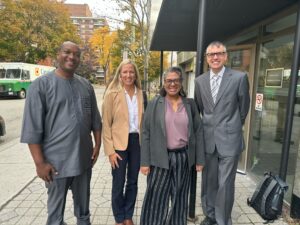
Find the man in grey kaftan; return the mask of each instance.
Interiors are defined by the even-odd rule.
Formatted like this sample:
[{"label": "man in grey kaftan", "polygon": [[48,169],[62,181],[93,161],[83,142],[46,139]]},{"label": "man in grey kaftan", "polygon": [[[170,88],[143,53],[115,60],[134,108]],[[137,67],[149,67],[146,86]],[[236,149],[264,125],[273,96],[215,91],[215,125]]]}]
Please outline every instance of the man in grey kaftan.
[{"label": "man in grey kaftan", "polygon": [[[96,161],[98,156],[101,143],[101,118],[98,109],[95,94],[92,86],[87,80],[73,73],[79,64],[80,58],[80,51],[77,45],[71,42],[64,42],[58,53],[57,58],[59,65],[57,69],[35,80],[31,85],[28,92],[24,111],[23,124],[21,138],[21,142],[28,144],[36,166],[38,176],[45,181],[48,189],[48,216],[47,225],[60,225],[64,223],[63,220],[65,201],[68,189],[71,189],[73,193],[75,215],[77,218],[77,224],[90,225],[89,201],[90,191],[90,183],[92,166]],[[91,132],[93,133],[95,144],[93,148]]]}]

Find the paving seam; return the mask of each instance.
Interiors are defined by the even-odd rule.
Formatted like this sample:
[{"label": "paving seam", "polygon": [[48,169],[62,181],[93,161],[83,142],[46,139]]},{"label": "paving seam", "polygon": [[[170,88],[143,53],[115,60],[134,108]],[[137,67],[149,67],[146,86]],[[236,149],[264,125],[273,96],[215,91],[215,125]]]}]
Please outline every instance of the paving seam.
[{"label": "paving seam", "polygon": [[37,176],[35,176],[35,177],[29,180],[25,186],[18,191],[7,200],[0,206],[0,213],[2,209],[6,206],[16,197],[25,189],[36,179],[37,179]]}]

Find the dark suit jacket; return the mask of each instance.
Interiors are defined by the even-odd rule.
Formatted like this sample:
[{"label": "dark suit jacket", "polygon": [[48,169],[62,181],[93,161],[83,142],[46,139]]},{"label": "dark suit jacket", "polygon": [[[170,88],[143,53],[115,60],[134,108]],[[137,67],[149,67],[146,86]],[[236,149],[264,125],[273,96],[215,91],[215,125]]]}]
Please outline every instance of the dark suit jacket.
[{"label": "dark suit jacket", "polygon": [[[148,104],[144,117],[142,128],[141,156],[141,166],[150,166],[150,165],[162,168],[169,169],[167,146],[166,132],[165,123],[165,97],[158,96]],[[189,137],[188,146],[189,166],[192,166],[194,164],[204,165],[205,159],[204,153],[203,132],[201,119],[195,103],[193,99],[182,98],[182,100],[188,115],[188,125]]]},{"label": "dark suit jacket", "polygon": [[248,112],[250,103],[249,88],[249,84],[247,74],[227,68],[226,68],[221,82],[215,104],[214,104],[211,92],[210,83],[210,72],[205,73],[195,79],[195,98],[198,108],[202,115],[205,147],[206,153],[213,153],[216,145],[219,154],[225,156],[234,156],[240,153],[244,148],[244,144],[242,127]]}]

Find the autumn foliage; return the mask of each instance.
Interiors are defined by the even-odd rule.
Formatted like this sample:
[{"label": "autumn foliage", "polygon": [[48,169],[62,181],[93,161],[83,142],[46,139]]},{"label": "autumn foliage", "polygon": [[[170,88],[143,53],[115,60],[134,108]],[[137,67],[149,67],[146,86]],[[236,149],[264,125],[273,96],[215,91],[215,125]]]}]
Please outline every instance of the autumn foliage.
[{"label": "autumn foliage", "polygon": [[55,58],[56,52],[57,49],[62,42],[68,40],[79,43],[80,40],[75,27],[71,22],[67,10],[63,4],[55,1],[43,0],[1,0],[0,19],[0,61],[18,61],[35,63],[42,59],[49,57]]},{"label": "autumn foliage", "polygon": [[112,68],[111,60],[112,56],[111,53],[117,38],[117,32],[113,31],[110,31],[110,30],[109,26],[104,26],[94,31],[93,35],[90,39],[90,45],[92,49],[97,57],[97,60],[100,67],[104,70],[105,77],[108,81],[109,77],[110,72],[111,74]]}]

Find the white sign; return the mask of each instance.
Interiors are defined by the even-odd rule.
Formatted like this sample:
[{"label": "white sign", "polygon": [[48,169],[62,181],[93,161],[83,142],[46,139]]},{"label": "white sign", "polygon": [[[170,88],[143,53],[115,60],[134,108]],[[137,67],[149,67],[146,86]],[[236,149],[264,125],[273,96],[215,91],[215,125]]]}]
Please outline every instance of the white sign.
[{"label": "white sign", "polygon": [[263,107],[263,94],[257,93],[256,95],[255,110],[260,111],[262,111]]}]

